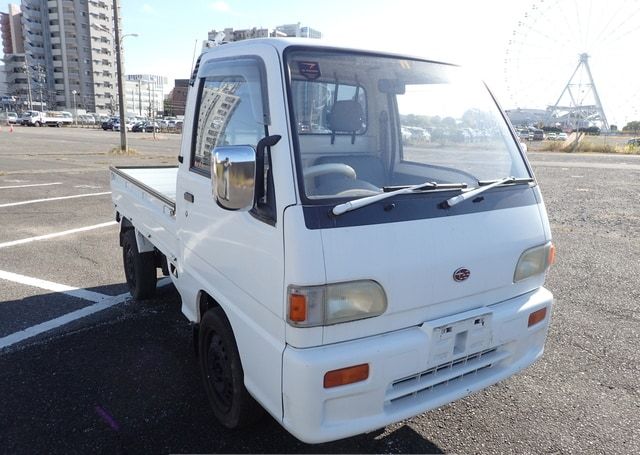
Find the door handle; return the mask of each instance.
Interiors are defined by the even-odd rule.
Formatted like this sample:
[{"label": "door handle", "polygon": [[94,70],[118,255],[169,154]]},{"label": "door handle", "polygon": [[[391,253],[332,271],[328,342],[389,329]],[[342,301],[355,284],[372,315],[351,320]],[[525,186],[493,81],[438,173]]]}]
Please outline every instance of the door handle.
[{"label": "door handle", "polygon": [[193,203],[194,201],[194,196],[193,194],[189,192],[185,192],[184,195],[184,199],[189,202]]}]

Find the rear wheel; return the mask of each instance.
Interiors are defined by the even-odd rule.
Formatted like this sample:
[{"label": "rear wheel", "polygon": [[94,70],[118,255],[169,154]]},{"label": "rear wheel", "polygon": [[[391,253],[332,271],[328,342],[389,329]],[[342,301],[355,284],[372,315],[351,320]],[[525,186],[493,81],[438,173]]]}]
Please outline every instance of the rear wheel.
[{"label": "rear wheel", "polygon": [[244,387],[244,373],[232,329],[224,312],[219,306],[209,310],[205,313],[201,321],[198,335],[199,361],[205,389],[214,414],[220,423],[226,427],[231,429],[244,427],[256,422],[264,415],[264,411]]},{"label": "rear wheel", "polygon": [[157,276],[154,253],[150,252],[140,253],[137,246],[136,237],[134,229],[128,229],[123,235],[122,250],[123,248],[123,262],[126,280],[132,297],[137,300],[143,300],[151,297],[155,294]]}]

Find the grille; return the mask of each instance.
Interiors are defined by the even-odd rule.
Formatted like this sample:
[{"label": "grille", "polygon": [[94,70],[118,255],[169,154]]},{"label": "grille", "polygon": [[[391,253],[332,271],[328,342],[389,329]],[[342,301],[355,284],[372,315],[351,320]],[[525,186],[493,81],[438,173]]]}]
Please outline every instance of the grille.
[{"label": "grille", "polygon": [[422,396],[452,383],[477,374],[489,369],[494,365],[508,357],[509,353],[505,351],[500,351],[498,347],[490,348],[434,367],[412,376],[401,379],[393,382],[386,395],[386,403],[394,403],[400,400]]}]

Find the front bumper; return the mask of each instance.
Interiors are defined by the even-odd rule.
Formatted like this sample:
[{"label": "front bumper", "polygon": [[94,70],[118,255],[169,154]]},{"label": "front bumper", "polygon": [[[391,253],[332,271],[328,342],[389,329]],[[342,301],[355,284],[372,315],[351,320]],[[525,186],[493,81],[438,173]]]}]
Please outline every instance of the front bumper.
[{"label": "front bumper", "polygon": [[[543,287],[533,292],[490,306],[427,322],[417,326],[385,334],[315,348],[299,349],[287,346],[283,360],[283,426],[300,440],[310,443],[326,442],[374,430],[438,407],[481,390],[526,368],[542,355],[553,302],[552,294]],[[325,372],[368,362],[370,374],[366,381],[328,389],[322,387]],[[546,319],[528,328],[528,314],[547,306]]]}]

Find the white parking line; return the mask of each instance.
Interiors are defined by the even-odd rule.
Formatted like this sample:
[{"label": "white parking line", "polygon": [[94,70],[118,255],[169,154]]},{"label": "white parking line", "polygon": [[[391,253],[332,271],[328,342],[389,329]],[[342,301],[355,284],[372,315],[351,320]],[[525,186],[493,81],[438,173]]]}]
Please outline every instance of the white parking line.
[{"label": "white parking line", "polygon": [[77,233],[110,226],[117,224],[117,221],[112,221],[84,227],[77,228],[65,231],[28,238],[12,241],[0,243],[0,249],[17,245],[28,243],[35,241],[45,240],[66,235]]},{"label": "white parking line", "polygon": [[106,295],[78,288],[51,282],[14,273],[0,270],[0,279],[31,286],[46,290],[64,294],[71,296],[98,303],[108,298]]},{"label": "white parking line", "polygon": [[123,302],[130,298],[130,294],[126,293],[102,301],[66,314],[54,319],[32,326],[20,331],[11,334],[0,339],[0,350],[19,342],[67,324],[75,320],[85,317]]},{"label": "white parking line", "polygon": [[[62,326],[74,321],[85,317],[124,302],[130,298],[130,294],[126,293],[115,296],[110,296],[80,288],[78,288],[4,271],[0,271],[0,279],[28,285],[94,302],[94,304],[71,312],[58,317],[13,333],[0,339],[0,350],[27,339]],[[161,279],[157,282],[157,287],[162,287],[171,283],[170,278],[166,277]]]},{"label": "white parking line", "polygon": [[52,182],[54,183],[50,183],[30,184],[22,185],[4,186],[0,187],[0,189],[13,189],[31,187],[38,187],[45,186],[60,185],[63,183],[61,182]]},{"label": "white parking line", "polygon": [[78,198],[106,195],[111,194],[111,192],[100,192],[98,193],[90,193],[77,195],[57,197],[51,198],[40,199],[25,201],[4,204],[0,204],[0,208],[16,206],[44,202],[62,200]]}]

